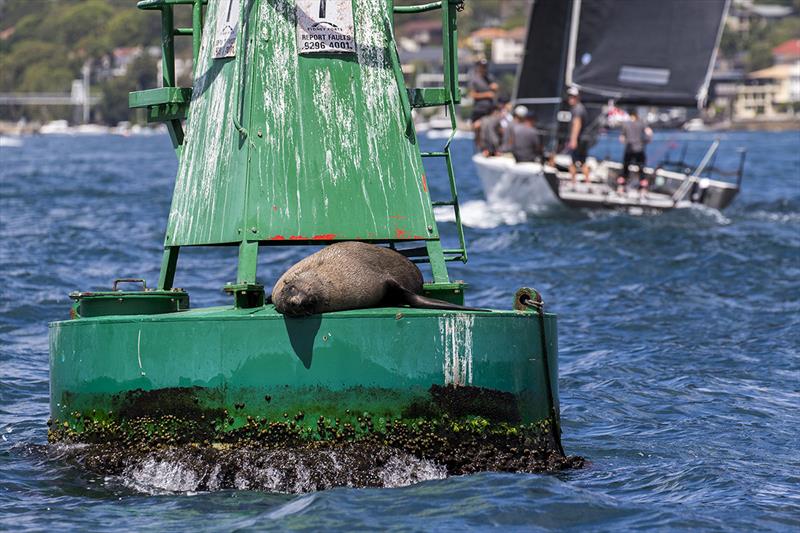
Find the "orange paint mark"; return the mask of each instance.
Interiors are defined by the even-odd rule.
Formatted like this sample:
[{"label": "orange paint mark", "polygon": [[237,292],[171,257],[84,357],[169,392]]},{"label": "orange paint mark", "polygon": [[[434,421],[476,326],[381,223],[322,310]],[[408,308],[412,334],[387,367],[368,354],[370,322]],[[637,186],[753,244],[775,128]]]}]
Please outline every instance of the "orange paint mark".
[{"label": "orange paint mark", "polygon": [[312,240],[332,240],[336,238],[336,234],[319,234],[321,235],[316,235],[312,237]]},{"label": "orange paint mark", "polygon": [[396,238],[405,238],[406,234],[406,232],[405,231],[400,229],[396,229]]},{"label": "orange paint mark", "polygon": [[285,240],[285,237],[281,235],[276,235],[272,237],[271,236],[270,240]]},{"label": "orange paint mark", "polygon": [[422,177],[422,182],[423,190],[426,192],[428,192],[427,182],[426,180],[426,176],[423,172]]},{"label": "orange paint mark", "polygon": [[390,215],[389,218],[394,219],[404,219],[408,218],[406,216],[396,215]]}]

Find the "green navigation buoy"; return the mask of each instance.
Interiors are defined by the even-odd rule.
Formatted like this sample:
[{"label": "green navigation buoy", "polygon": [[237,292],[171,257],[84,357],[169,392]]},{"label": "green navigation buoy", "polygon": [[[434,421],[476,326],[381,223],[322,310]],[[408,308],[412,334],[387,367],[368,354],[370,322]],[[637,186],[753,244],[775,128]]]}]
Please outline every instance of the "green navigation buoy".
[{"label": "green navigation buoy", "polygon": [[[302,318],[285,318],[266,302],[256,269],[258,254],[277,244],[317,245],[352,239],[394,247],[417,262],[429,262],[433,279],[424,286],[426,295],[462,304],[465,285],[448,277],[447,261],[467,261],[448,139],[442,151],[420,152],[412,120],[412,108],[446,106],[452,118],[459,100],[456,15],[463,1],[443,0],[416,6],[395,6],[388,0],[140,0],[139,8],[161,11],[164,87],[130,94],[130,106],[146,109],[149,120],[165,122],[180,160],[157,289],[73,293],[72,319],[50,324],[51,382],[50,441],[161,445],[329,446],[366,440],[444,463],[452,473],[486,469],[532,469],[534,457],[547,462],[560,457],[556,316],[544,313],[536,291],[520,290],[508,311],[450,311],[403,308],[377,308],[328,313]],[[441,9],[444,76],[442,88],[406,89],[393,36],[393,15]],[[233,302],[225,307],[191,308],[187,293],[172,286],[182,246],[238,246],[237,279],[225,287]],[[195,60],[193,88],[175,87],[174,37],[191,34]],[[447,166],[451,198],[432,203],[422,158],[438,159]],[[433,213],[436,204],[455,209],[459,245],[443,249]],[[174,28],[173,10],[184,3],[193,9],[192,28]],[[489,444],[495,455],[475,451]]]}]

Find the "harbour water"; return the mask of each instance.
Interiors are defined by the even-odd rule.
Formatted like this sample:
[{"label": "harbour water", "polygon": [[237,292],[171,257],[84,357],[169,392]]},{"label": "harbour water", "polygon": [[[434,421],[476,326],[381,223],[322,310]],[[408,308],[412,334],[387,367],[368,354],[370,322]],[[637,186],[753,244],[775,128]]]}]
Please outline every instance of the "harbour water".
[{"label": "harbour water", "polygon": [[[585,468],[555,475],[487,474],[441,479],[441,472],[429,465],[401,465],[386,478],[396,488],[368,489],[344,488],[305,494],[280,494],[241,490],[194,492],[191,473],[170,462],[153,463],[115,478],[92,475],[46,443],[48,400],[47,322],[67,318],[70,290],[107,288],[114,277],[144,277],[155,283],[176,165],[167,137],[59,136],[25,137],[21,147],[0,147],[0,485],[0,530],[178,530],[339,529],[456,530],[498,526],[511,530],[633,530],[701,528],[711,530],[791,530],[800,524],[800,132],[724,134],[718,166],[735,168],[740,144],[749,150],[742,195],[724,212],[696,208],[657,216],[563,211],[536,218],[509,206],[486,206],[470,159],[471,141],[455,140],[457,174],[467,227],[470,263],[453,267],[452,277],[469,281],[468,304],[508,308],[515,289],[526,284],[542,291],[549,309],[559,313],[560,389],[565,449],[590,461]],[[221,287],[235,276],[236,249],[182,251],[176,284],[189,290],[194,306],[226,303]],[[688,161],[697,161],[714,134],[660,133],[650,148],[651,160],[659,159],[671,143],[689,142]],[[307,249],[280,248],[263,251],[259,276],[267,287]],[[446,196],[445,169],[431,167],[427,178],[435,198]],[[620,156],[615,139],[604,139],[592,153]],[[441,229],[446,238],[455,239],[455,226],[445,221]],[[423,149],[439,146],[442,141],[421,140]]]}]

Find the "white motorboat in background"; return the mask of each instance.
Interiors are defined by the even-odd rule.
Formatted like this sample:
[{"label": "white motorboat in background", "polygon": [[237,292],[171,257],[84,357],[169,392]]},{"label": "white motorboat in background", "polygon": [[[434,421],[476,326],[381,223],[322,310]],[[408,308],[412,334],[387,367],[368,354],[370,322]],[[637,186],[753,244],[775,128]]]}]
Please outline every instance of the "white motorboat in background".
[{"label": "white motorboat in background", "polygon": [[13,136],[7,135],[0,135],[0,147],[5,148],[13,148],[22,147],[23,143],[22,139],[18,136],[14,135]]},{"label": "white motorboat in background", "polygon": [[[417,129],[418,132],[424,132],[429,139],[445,139],[450,137],[453,132],[451,119],[447,116],[441,114],[430,118],[421,129]],[[463,123],[461,127],[455,130],[454,139],[474,139],[474,134],[472,131],[463,129]]]}]

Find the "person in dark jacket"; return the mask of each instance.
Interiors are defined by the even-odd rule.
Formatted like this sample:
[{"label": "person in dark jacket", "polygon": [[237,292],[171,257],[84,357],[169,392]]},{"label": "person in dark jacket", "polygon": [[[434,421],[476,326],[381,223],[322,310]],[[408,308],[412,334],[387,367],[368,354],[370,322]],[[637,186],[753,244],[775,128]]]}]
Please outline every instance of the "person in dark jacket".
[{"label": "person in dark jacket", "polygon": [[571,117],[570,130],[567,147],[572,159],[569,170],[573,187],[576,183],[577,169],[579,165],[584,176],[584,180],[587,184],[590,182],[589,169],[585,163],[588,151],[588,144],[583,134],[587,126],[588,115],[585,106],[581,103],[579,90],[573,86],[568,89],[568,104],[570,105]]},{"label": "person in dark jacket", "polygon": [[489,72],[489,65],[487,59],[481,59],[476,64],[472,72],[468,85],[469,96],[474,102],[471,118],[473,130],[476,132],[476,139],[480,128],[481,119],[493,112],[496,104],[497,94],[499,87],[492,76]]},{"label": "person in dark jacket", "polygon": [[541,139],[535,127],[535,115],[525,106],[519,105],[514,110],[514,122],[510,127],[510,150],[515,159],[518,163],[527,162],[533,162],[542,158],[542,148]]},{"label": "person in dark jacket", "polygon": [[645,148],[652,138],[653,133],[651,128],[644,123],[638,116],[637,112],[634,110],[629,112],[630,120],[622,124],[621,134],[619,138],[625,147],[623,159],[623,163],[621,175],[617,178],[617,192],[623,195],[629,176],[629,167],[634,164],[638,166],[639,183],[640,193],[644,195],[649,187],[649,181],[643,171],[646,160]]},{"label": "person in dark jacket", "polygon": [[490,114],[483,117],[480,122],[480,126],[476,138],[476,143],[483,155],[487,157],[500,155],[503,141],[503,134],[501,124],[503,119],[504,105],[498,103]]}]

